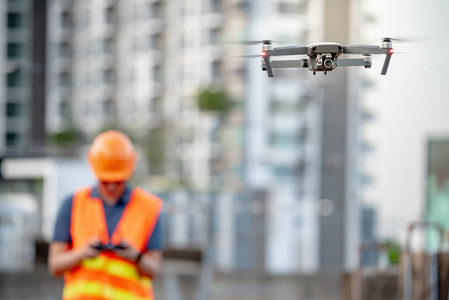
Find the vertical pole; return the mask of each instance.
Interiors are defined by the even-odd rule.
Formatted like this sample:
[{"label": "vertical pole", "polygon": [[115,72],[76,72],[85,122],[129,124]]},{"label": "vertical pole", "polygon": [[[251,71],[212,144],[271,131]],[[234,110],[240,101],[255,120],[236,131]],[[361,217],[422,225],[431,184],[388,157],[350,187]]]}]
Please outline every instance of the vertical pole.
[{"label": "vertical pole", "polygon": [[203,257],[200,274],[196,299],[199,300],[206,300],[210,299],[211,294],[210,290],[214,280],[214,276],[216,248],[215,244],[216,238],[215,224],[213,223],[214,217],[216,214],[216,200],[215,202],[212,196],[208,204],[208,222],[209,220],[208,229],[208,239],[207,244],[203,252]]}]

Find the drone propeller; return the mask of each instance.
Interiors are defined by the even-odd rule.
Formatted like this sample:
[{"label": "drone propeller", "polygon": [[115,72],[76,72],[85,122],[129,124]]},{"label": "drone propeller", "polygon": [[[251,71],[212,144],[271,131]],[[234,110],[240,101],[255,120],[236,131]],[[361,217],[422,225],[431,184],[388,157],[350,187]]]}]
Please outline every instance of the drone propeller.
[{"label": "drone propeller", "polygon": [[245,41],[241,43],[248,45],[265,44],[270,44],[274,41],[270,40],[255,40],[251,41]]},{"label": "drone propeller", "polygon": [[390,37],[382,37],[381,39],[385,41],[393,41],[403,43],[408,43],[423,42],[429,39],[421,38],[416,38],[408,37],[404,38]]},{"label": "drone propeller", "polygon": [[226,56],[229,57],[234,57],[249,58],[257,58],[255,57],[261,58],[261,57],[260,53],[259,55],[236,55]]},{"label": "drone propeller", "polygon": [[271,39],[267,39],[265,40],[254,40],[246,41],[242,41],[241,44],[249,45],[264,44],[272,44],[273,42],[276,43],[283,43],[279,41],[269,40]]},{"label": "drone propeller", "polygon": [[395,41],[402,42],[402,39],[389,37],[382,37],[382,40],[387,41]]}]

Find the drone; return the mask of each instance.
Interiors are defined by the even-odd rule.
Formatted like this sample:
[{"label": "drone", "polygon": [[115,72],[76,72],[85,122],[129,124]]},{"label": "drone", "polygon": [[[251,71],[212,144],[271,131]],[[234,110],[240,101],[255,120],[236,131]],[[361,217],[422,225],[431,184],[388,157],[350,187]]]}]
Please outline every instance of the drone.
[{"label": "drone", "polygon": [[[386,75],[391,57],[394,52],[392,45],[392,38],[383,38],[381,47],[373,45],[345,45],[329,42],[311,44],[307,46],[301,46],[281,47],[273,48],[272,41],[268,40],[249,42],[251,44],[255,44],[262,43],[262,49],[260,56],[262,59],[262,70],[267,72],[269,77],[274,77],[273,68],[308,68],[315,76],[317,72],[324,72],[325,75],[337,67],[362,66],[366,68],[371,68],[372,64],[372,54],[382,54],[386,55],[382,69],[381,75]],[[307,55],[307,58],[303,58],[294,60],[271,60],[271,57],[278,56],[289,56],[292,55]],[[339,57],[343,54],[361,54],[362,58],[350,58],[344,59]],[[258,57],[253,55],[248,57]]]}]

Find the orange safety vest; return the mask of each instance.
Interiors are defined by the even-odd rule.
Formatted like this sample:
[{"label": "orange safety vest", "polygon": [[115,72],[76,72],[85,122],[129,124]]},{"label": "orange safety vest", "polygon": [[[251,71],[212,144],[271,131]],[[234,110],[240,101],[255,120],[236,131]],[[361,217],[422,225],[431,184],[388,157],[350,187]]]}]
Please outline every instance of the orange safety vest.
[{"label": "orange safety vest", "polygon": [[[109,242],[116,244],[125,241],[138,251],[145,252],[147,243],[152,233],[162,207],[161,199],[138,188],[134,188],[117,226],[109,239],[103,205],[101,199],[90,197],[92,188],[82,188],[75,192],[72,205],[70,233],[71,233],[73,249],[82,248],[94,238],[98,238],[104,244]],[[152,288],[151,279],[140,272],[135,263],[131,262],[120,257],[111,251],[103,251],[97,257],[85,260],[64,274],[65,283],[63,293],[63,300],[143,300],[154,299]]]}]

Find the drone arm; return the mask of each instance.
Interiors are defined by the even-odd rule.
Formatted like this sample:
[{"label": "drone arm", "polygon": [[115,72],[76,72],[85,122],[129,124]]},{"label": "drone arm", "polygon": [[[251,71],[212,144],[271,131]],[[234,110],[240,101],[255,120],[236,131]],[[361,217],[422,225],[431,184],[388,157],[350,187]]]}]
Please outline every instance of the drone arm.
[{"label": "drone arm", "polygon": [[388,68],[389,64],[392,54],[387,54],[385,58],[385,59],[381,73],[381,75],[386,75]]},{"label": "drone arm", "polygon": [[372,63],[371,61],[366,61],[362,59],[338,59],[337,61],[337,65],[338,67],[353,66],[364,66],[368,68],[371,67]]},{"label": "drone arm", "polygon": [[301,67],[307,68],[308,64],[306,59],[294,60],[276,60],[270,61],[268,57],[264,57],[264,59],[262,67],[263,70],[266,70],[269,77],[274,77],[273,74],[272,69],[275,68],[303,68]]},{"label": "drone arm", "polygon": [[271,50],[267,51],[269,56],[275,56],[294,55],[300,55],[307,54],[308,52],[308,47],[299,47],[293,46],[295,47],[281,47],[275,48]]},{"label": "drone arm", "polygon": [[379,46],[363,45],[347,45],[349,46],[344,46],[343,53],[348,54],[387,54],[389,51],[389,49],[381,48]]},{"label": "drone arm", "polygon": [[271,64],[270,60],[268,56],[265,56],[263,57],[264,61],[263,70],[265,67],[265,71],[266,70],[269,77],[274,77]]},{"label": "drone arm", "polygon": [[275,60],[271,61],[271,64],[272,68],[300,68],[304,67],[307,68],[308,66],[307,61],[306,59],[302,59],[300,60]]}]

